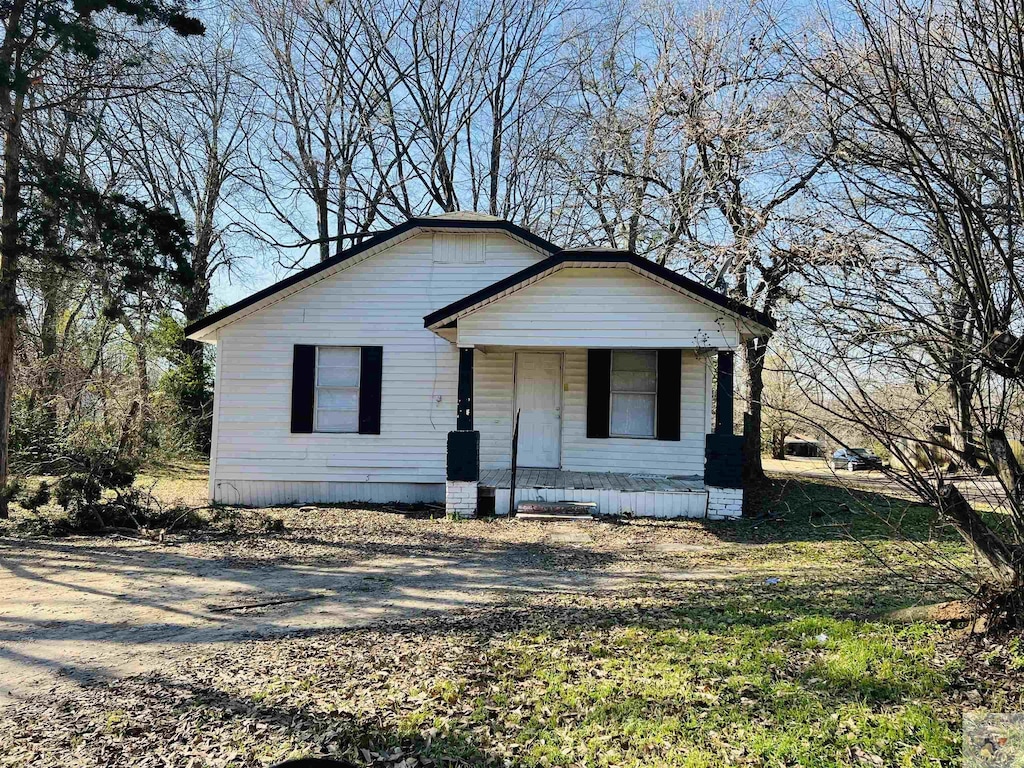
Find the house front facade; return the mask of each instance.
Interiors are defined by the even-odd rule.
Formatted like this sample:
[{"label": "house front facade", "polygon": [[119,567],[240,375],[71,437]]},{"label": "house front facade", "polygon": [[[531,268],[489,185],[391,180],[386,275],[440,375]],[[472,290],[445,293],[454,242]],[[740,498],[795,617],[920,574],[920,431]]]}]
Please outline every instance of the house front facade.
[{"label": "house front facade", "polygon": [[723,518],[741,513],[740,439],[732,434],[732,357],[744,338],[768,336],[773,328],[771,318],[624,250],[564,250],[506,221],[475,214],[452,214],[409,221],[211,315],[185,330],[190,338],[217,345],[210,493],[213,502],[246,505],[346,502],[443,502],[450,513],[468,516],[483,510],[504,514],[522,500],[574,500],[594,503],[600,513]]}]

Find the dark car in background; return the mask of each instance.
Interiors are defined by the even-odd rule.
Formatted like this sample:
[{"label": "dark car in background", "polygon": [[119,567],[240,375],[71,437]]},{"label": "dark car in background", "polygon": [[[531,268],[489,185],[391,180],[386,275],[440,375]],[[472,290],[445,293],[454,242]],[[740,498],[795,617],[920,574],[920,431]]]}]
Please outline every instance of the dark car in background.
[{"label": "dark car in background", "polygon": [[850,471],[879,469],[883,468],[883,461],[868,448],[842,448],[835,451],[830,462],[830,466],[833,471],[844,470]]}]

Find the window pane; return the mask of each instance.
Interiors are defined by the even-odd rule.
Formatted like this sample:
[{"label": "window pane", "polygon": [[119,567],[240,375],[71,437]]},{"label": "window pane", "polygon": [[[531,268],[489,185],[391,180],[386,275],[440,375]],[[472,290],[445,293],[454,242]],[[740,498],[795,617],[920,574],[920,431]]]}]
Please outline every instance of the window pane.
[{"label": "window pane", "polygon": [[320,367],[318,370],[318,385],[323,386],[356,387],[359,385],[359,368],[348,368]]},{"label": "window pane", "polygon": [[649,372],[653,373],[656,369],[656,359],[657,353],[654,351],[618,350],[613,352],[613,370],[618,371],[632,371]]},{"label": "window pane", "polygon": [[321,385],[338,386],[358,386],[359,380],[360,350],[358,348],[318,347],[317,383]]},{"label": "window pane", "polygon": [[656,371],[623,371],[615,369],[612,374],[611,389],[615,391],[648,392],[652,393],[656,392]]},{"label": "window pane", "polygon": [[317,409],[316,430],[321,431],[355,432],[358,431],[358,410],[329,410]]},{"label": "window pane", "polygon": [[615,435],[638,437],[654,437],[656,396],[645,394],[624,394],[612,393],[611,433]]},{"label": "window pane", "polygon": [[318,348],[319,352],[319,365],[326,367],[337,367],[358,368],[360,357],[360,349],[353,347],[334,347],[322,346]]},{"label": "window pane", "polygon": [[345,409],[358,409],[359,399],[359,392],[357,388],[353,389],[336,389],[320,388],[317,392],[317,407],[322,408]]}]

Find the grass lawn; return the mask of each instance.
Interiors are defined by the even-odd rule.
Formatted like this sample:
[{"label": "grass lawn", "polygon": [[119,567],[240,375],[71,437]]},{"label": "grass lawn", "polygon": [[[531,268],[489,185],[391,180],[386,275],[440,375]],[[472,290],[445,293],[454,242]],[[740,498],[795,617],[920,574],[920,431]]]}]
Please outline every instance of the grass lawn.
[{"label": "grass lawn", "polygon": [[[514,593],[495,605],[395,624],[239,643],[189,655],[155,674],[90,687],[64,699],[32,702],[0,714],[0,765],[251,766],[307,754],[341,754],[364,765],[651,766],[915,766],[960,764],[960,722],[964,709],[1019,710],[1024,689],[1024,650],[1015,638],[975,638],[962,629],[935,623],[891,623],[881,617],[894,608],[963,596],[920,557],[929,552],[948,574],[973,567],[965,548],[934,520],[932,511],[885,497],[807,482],[775,484],[763,497],[772,519],[755,523],[624,523],[611,531],[640,531],[654,542],[667,531],[677,544],[692,533],[693,546],[675,545],[655,569],[637,568],[630,588],[556,593]],[[434,524],[484,537],[499,523],[439,521]],[[908,538],[892,535],[897,520]],[[538,562],[553,554],[538,550]]]}]

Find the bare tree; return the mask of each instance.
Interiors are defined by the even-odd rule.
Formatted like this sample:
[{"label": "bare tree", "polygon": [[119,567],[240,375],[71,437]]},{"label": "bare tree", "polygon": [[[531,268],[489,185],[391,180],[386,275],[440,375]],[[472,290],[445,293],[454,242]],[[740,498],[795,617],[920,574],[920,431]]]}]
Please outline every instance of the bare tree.
[{"label": "bare tree", "polygon": [[[542,170],[555,162],[550,106],[562,93],[566,4],[513,0],[500,3],[381,0],[369,4],[323,3],[247,6],[246,15],[260,51],[261,71],[252,75],[264,92],[271,152],[261,171],[260,186],[270,210],[289,237],[267,233],[266,241],[300,250],[315,246],[324,259],[378,224],[389,225],[413,216],[472,207],[543,229],[552,221],[551,206],[540,203],[561,196]],[[315,235],[303,222],[316,218]]]},{"label": "bare tree", "polygon": [[[828,104],[828,127],[838,148],[833,162],[836,226],[851,229],[850,245],[807,291],[809,330],[816,322],[820,333],[802,350],[815,374],[808,386],[833,411],[872,434],[908,472],[895,476],[917,495],[932,502],[974,548],[994,576],[991,607],[1016,624],[1022,615],[1020,547],[1024,540],[1024,511],[1020,470],[1007,435],[1021,437],[1022,327],[1021,221],[1024,180],[1018,117],[1024,104],[1023,9],[1012,0],[968,0],[951,6],[908,0],[850,0],[851,23],[827,25],[814,56],[805,62],[808,81]],[[984,499],[1007,514],[989,519],[978,515],[955,485],[948,483],[941,449],[951,447],[968,466],[980,454],[998,471],[1000,490]],[[951,442],[934,428],[937,421],[948,424]]]},{"label": "bare tree", "polygon": [[[189,257],[191,274],[178,286],[163,286],[170,290],[160,305],[140,300],[138,307],[148,315],[179,308],[185,325],[196,321],[209,311],[214,277],[219,271],[230,270],[238,257],[236,241],[248,231],[237,212],[249,208],[247,196],[255,173],[249,162],[248,145],[258,129],[258,93],[244,73],[245,63],[240,51],[243,41],[239,30],[226,25],[212,29],[202,39],[182,41],[161,51],[162,70],[178,72],[171,85],[146,89],[120,105],[109,122],[110,139],[117,160],[125,166],[125,181],[143,190],[141,196],[189,221],[194,234]],[[183,338],[178,363],[195,382],[182,393],[182,420],[191,426],[194,445],[200,450],[208,448],[210,435],[210,401],[205,385],[204,344]],[[127,331],[140,344],[153,317],[138,316]],[[145,355],[140,346],[136,355]]]},{"label": "bare tree", "polygon": [[[567,43],[562,21],[575,10],[570,6],[545,0],[504,0],[493,6],[493,12],[484,18],[478,60],[482,75],[486,106],[484,123],[486,155],[481,163],[475,160],[472,131],[469,140],[474,208],[480,208],[481,197],[486,198],[486,210],[493,215],[512,219],[522,213],[515,195],[516,185],[526,175],[531,160],[543,160],[545,156],[527,155],[520,151],[522,139],[540,126],[550,112],[565,73],[563,50]],[[486,195],[480,195],[480,188],[486,186]]]},{"label": "bare tree", "polygon": [[662,263],[682,263],[697,235],[694,228],[704,206],[698,164],[690,134],[680,128],[677,114],[679,78],[687,76],[679,52],[680,35],[691,19],[670,4],[658,4],[640,9],[624,4],[610,5],[602,22],[574,40],[573,91],[566,103],[566,123],[578,126],[572,134],[574,143],[562,166],[561,181],[576,194],[575,204],[587,213],[579,239],[628,249]]},{"label": "bare tree", "polygon": [[[741,8],[721,8],[705,13],[688,27],[684,72],[691,73],[680,85],[677,113],[695,145],[703,186],[712,204],[712,215],[703,226],[697,267],[717,287],[771,315],[786,304],[795,278],[820,257],[821,243],[807,233],[807,224],[815,215],[806,202],[810,184],[817,178],[832,149],[829,139],[815,133],[813,117],[816,104],[800,81],[798,64],[780,43],[781,29],[769,7],[752,6],[747,13]],[[760,445],[764,363],[767,350],[766,340],[755,338],[743,343],[748,414],[745,472],[749,482],[762,478]]]},{"label": "bare tree", "polygon": [[[588,129],[580,138],[583,148],[566,168],[567,183],[577,185],[579,204],[591,211],[589,239],[631,249],[667,265],[687,270],[743,302],[773,313],[786,303],[802,270],[821,258],[823,246],[810,224],[814,218],[810,189],[832,150],[830,137],[814,132],[816,103],[800,76],[800,64],[783,46],[783,31],[768,6],[736,3],[698,12],[685,12],[670,2],[640,7],[617,6],[608,14],[612,21],[591,37],[578,58],[578,121]],[[752,339],[744,344],[745,400],[750,414],[745,469],[750,482],[761,478],[761,420],[765,339]]]},{"label": "bare tree", "polygon": [[[376,17],[376,5],[363,6],[350,0],[339,2],[269,2],[254,0],[243,10],[257,53],[251,77],[262,93],[265,132],[251,161],[258,174],[255,185],[262,194],[263,202],[284,234],[279,235],[264,225],[253,228],[274,246],[298,249],[298,260],[308,248],[315,247],[322,262],[371,227],[377,217],[377,200],[364,195],[357,177],[367,144],[367,112],[380,97],[375,79],[376,56],[384,51],[371,46],[375,40],[362,29],[366,15]],[[316,228],[312,233],[304,225],[310,211]]]}]

